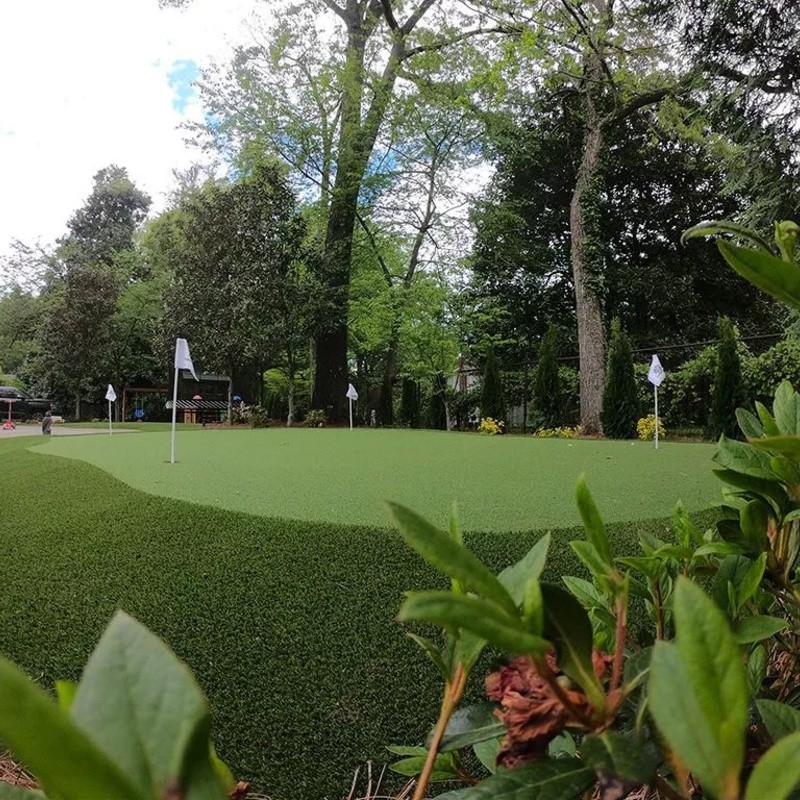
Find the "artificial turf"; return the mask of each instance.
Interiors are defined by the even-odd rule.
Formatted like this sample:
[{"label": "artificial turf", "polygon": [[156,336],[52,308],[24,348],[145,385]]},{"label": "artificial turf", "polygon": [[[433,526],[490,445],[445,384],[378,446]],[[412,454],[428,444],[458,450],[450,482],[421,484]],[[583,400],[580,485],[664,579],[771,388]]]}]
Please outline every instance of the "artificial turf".
[{"label": "artificial turf", "polygon": [[[273,800],[338,800],[347,794],[354,769],[368,759],[385,760],[385,743],[421,743],[437,714],[439,690],[434,671],[393,619],[405,590],[443,586],[443,580],[409,551],[386,525],[362,526],[284,520],[194,504],[135,490],[88,463],[31,452],[35,440],[0,440],[0,483],[4,488],[0,526],[4,555],[0,572],[0,650],[46,686],[58,678],[75,678],[116,607],[123,607],[165,638],[194,671],[213,704],[215,743],[238,777],[249,780]],[[542,531],[467,535],[467,544],[496,571],[521,557]],[[567,545],[581,530],[555,530],[546,577],[558,581],[563,574],[582,574]],[[614,524],[608,528],[618,554],[633,554],[638,531],[667,535],[665,521]],[[189,440],[195,436],[201,450],[209,440],[205,432],[183,436],[179,442],[182,470],[189,462]],[[163,449],[161,434],[119,437],[119,444],[153,438],[147,447]],[[662,484],[660,514],[668,514],[677,492]],[[301,495],[324,490],[308,479],[294,490]],[[612,498],[597,490],[598,503],[604,511]],[[571,499],[562,510],[564,518],[573,518]],[[471,693],[478,697],[482,675],[478,673]],[[704,480],[706,470],[695,470],[694,479]],[[710,522],[712,514],[700,514],[700,524]]]},{"label": "artificial turf", "polygon": [[678,496],[689,511],[708,507],[719,498],[720,488],[709,468],[713,446],[664,442],[658,451],[646,442],[547,439],[451,434],[436,431],[309,429],[222,430],[212,429],[179,433],[177,445],[178,463],[169,465],[169,434],[56,438],[37,448],[39,452],[84,460],[102,468],[132,487],[150,493],[236,511],[290,519],[386,527],[385,499],[401,502],[442,524],[451,503],[457,499],[465,529],[475,531],[510,531],[574,525],[580,521],[573,500],[575,480],[585,472],[591,489],[602,501],[607,520],[630,521],[664,515]]}]

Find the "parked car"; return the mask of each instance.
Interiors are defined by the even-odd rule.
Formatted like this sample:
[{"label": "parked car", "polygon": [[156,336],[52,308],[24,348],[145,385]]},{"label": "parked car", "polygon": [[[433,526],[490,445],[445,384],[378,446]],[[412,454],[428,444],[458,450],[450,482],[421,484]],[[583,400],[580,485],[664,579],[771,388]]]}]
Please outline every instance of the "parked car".
[{"label": "parked car", "polygon": [[16,387],[0,386],[0,425],[8,416],[8,405],[4,399],[12,399],[16,401],[12,403],[12,419],[19,420],[33,419],[37,421],[41,420],[44,414],[48,409],[55,412],[57,410],[52,400],[43,398],[34,398],[27,392]]}]

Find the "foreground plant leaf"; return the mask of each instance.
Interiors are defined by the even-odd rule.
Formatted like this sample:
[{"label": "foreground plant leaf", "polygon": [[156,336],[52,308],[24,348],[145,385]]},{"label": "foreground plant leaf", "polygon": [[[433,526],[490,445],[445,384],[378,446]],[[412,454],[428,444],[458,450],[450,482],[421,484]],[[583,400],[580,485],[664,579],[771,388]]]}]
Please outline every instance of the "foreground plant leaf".
[{"label": "foreground plant leaf", "polygon": [[41,791],[15,786],[0,782],[0,800],[46,800],[45,796]]},{"label": "foreground plant leaf", "polygon": [[502,736],[505,730],[503,723],[496,717],[494,713],[498,706],[492,703],[482,703],[477,705],[460,708],[450,718],[439,748],[440,752],[448,752]]},{"label": "foreground plant leaf", "polygon": [[4,659],[0,659],[0,739],[36,776],[47,793],[62,800],[107,800],[112,797],[121,800],[141,800],[149,796],[140,792],[129,778],[96,745],[45,692],[37,686],[18,668]]},{"label": "foreground plant leaf", "polygon": [[396,524],[405,542],[429,563],[448,577],[458,580],[465,588],[491,600],[511,614],[516,613],[516,605],[509,594],[494,574],[474,555],[448,534],[441,531],[422,517],[404,506],[389,502],[389,507]]},{"label": "foreground plant leaf", "polygon": [[741,276],[780,301],[796,309],[800,309],[800,268],[777,257],[768,252],[753,250],[722,241],[717,241],[717,247],[730,266]]},{"label": "foreground plant leaf", "polygon": [[655,774],[659,761],[656,753],[634,738],[615,731],[610,731],[597,735],[586,736],[581,746],[581,754],[585,763],[596,771],[635,784],[649,783]]},{"label": "foreground plant leaf", "polygon": [[681,577],[676,586],[674,607],[677,635],[675,644],[661,641],[656,644],[651,662],[648,692],[650,708],[657,727],[681,761],[687,765],[710,795],[721,800],[736,800],[739,790],[739,775],[743,766],[748,697],[747,679],[741,655],[722,611],[698,586]]},{"label": "foreground plant leaf", "polygon": [[779,618],[768,616],[750,616],[743,619],[735,625],[733,631],[734,637],[739,644],[745,644],[759,641],[770,638],[784,629],[789,625],[787,621]]},{"label": "foreground plant leaf", "polygon": [[774,742],[792,734],[800,731],[800,711],[786,704],[766,699],[758,699],[756,703],[757,708],[763,722]]},{"label": "foreground plant leaf", "polygon": [[547,532],[520,561],[504,570],[498,575],[498,579],[508,592],[518,607],[524,599],[525,586],[528,580],[532,578],[536,579],[540,577],[545,566],[551,539],[551,535]]},{"label": "foreground plant leaf", "polygon": [[752,773],[746,788],[745,800],[787,800],[796,788],[800,787],[800,731],[782,739],[762,756]]},{"label": "foreground plant leaf", "polygon": [[478,785],[440,795],[436,800],[574,800],[578,797],[595,782],[595,773],[576,759],[565,758],[554,760],[547,760],[521,766],[512,770],[498,769],[496,773]]},{"label": "foreground plant leaf", "polygon": [[204,697],[191,672],[158,637],[124,612],[117,612],[87,664],[72,705],[72,718],[102,749],[132,777],[140,793],[145,797],[164,796],[170,791],[180,791],[184,800],[222,798],[226,796],[210,757],[210,713]]},{"label": "foreground plant leaf", "polygon": [[545,617],[544,636],[555,645],[557,656],[556,660],[560,669],[581,687],[595,708],[601,711],[605,708],[605,696],[600,682],[595,673],[592,659],[593,645],[593,629],[588,615],[577,599],[569,592],[556,585],[546,583],[541,586],[544,603]]},{"label": "foreground plant leaf", "polygon": [[551,648],[550,643],[525,631],[519,618],[509,616],[494,604],[486,600],[471,596],[457,595],[450,591],[409,593],[398,614],[398,620],[402,622],[414,620],[439,625],[449,630],[465,629],[500,648],[515,654],[543,654]]}]

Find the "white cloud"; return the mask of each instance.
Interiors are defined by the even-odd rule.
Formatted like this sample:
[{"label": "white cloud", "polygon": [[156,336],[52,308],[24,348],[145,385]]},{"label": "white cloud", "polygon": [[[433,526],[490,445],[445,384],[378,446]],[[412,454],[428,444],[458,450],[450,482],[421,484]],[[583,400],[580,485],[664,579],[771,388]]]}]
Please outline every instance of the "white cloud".
[{"label": "white cloud", "polygon": [[10,239],[51,241],[63,232],[68,218],[90,193],[94,173],[111,163],[126,167],[133,180],[159,205],[172,182],[171,169],[186,166],[200,156],[185,145],[179,123],[202,113],[191,97],[179,112],[173,104],[177,94],[169,79],[177,62],[191,61],[204,68],[212,58],[227,59],[231,44],[247,36],[241,23],[260,5],[257,0],[195,0],[185,10],[159,9],[157,0],[34,0],[20,3],[5,2],[0,17],[0,193],[0,253],[6,251]]}]

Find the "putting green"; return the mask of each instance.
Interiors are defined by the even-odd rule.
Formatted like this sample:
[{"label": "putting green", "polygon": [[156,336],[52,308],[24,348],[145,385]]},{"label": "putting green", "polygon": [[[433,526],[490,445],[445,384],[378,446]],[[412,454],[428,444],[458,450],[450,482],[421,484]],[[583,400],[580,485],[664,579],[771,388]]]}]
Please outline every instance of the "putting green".
[{"label": "putting green", "polygon": [[153,494],[270,517],[385,526],[389,522],[384,500],[403,502],[441,525],[453,500],[457,500],[464,529],[475,531],[508,531],[570,526],[580,522],[574,503],[574,485],[583,472],[606,521],[629,521],[668,516],[678,498],[689,511],[711,506],[720,498],[720,485],[710,470],[713,445],[666,443],[656,452],[651,444],[635,441],[553,440],[405,430],[277,429],[257,430],[206,430],[177,432],[177,464],[168,464],[170,445],[168,432],[59,437],[33,449],[39,452],[91,462],[130,486]]}]

